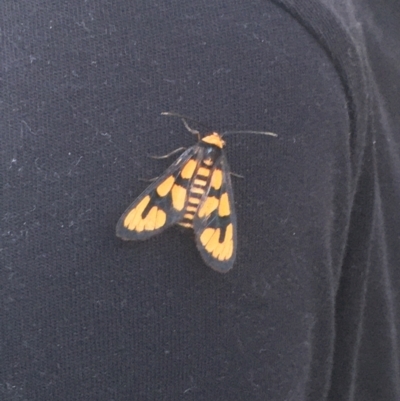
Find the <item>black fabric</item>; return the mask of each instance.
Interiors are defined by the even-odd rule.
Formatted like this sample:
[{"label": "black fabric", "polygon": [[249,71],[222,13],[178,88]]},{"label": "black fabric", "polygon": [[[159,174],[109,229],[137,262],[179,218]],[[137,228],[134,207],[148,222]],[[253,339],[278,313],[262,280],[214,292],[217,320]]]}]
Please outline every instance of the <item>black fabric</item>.
[{"label": "black fabric", "polygon": [[[399,361],[399,302],[400,174],[399,157],[400,9],[396,2],[351,1],[180,1],[163,2],[6,0],[0,4],[1,32],[1,108],[0,131],[3,182],[1,218],[1,400],[333,400],[400,400]],[[176,111],[202,121],[213,130],[266,130],[278,133],[278,138],[249,135],[228,136],[226,149],[231,169],[245,179],[233,178],[238,224],[238,253],[234,270],[223,276],[204,265],[191,236],[175,228],[142,243],[124,243],[115,237],[115,224],[127,205],[148,185],[139,179],[160,175],[170,161],[154,161],[147,156],[165,154],[176,148],[193,144],[195,140],[179,120],[160,116],[161,111]]]}]

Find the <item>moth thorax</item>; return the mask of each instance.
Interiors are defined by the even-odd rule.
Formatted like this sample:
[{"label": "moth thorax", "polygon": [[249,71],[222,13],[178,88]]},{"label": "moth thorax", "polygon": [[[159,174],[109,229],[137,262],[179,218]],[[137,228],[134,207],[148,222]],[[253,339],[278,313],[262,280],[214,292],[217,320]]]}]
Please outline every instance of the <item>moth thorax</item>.
[{"label": "moth thorax", "polygon": [[218,147],[214,145],[206,145],[204,151],[202,160],[202,164],[209,168],[212,167],[218,157],[220,156],[221,152],[221,148]]},{"label": "moth thorax", "polygon": [[207,158],[203,160],[203,164],[208,167],[211,167],[213,165],[214,161],[212,158]]}]

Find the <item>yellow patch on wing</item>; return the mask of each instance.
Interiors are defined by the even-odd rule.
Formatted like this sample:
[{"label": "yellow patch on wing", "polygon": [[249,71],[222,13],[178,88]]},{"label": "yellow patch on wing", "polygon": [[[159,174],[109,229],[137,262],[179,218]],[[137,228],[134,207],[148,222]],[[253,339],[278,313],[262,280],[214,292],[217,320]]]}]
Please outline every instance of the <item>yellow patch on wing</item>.
[{"label": "yellow patch on wing", "polygon": [[144,229],[150,231],[150,230],[154,230],[156,219],[157,212],[158,208],[155,206],[153,206],[149,213],[147,215],[145,219],[144,218],[145,224]]},{"label": "yellow patch on wing", "polygon": [[123,223],[126,228],[130,230],[134,230],[137,224],[141,219],[142,218],[141,216],[144,210],[150,201],[150,197],[151,196],[147,195],[139,202],[137,206],[130,211],[125,218]]},{"label": "yellow patch on wing", "polygon": [[165,224],[166,220],[166,213],[162,210],[155,206],[152,207],[145,217],[142,216],[145,209],[148,205],[150,201],[150,196],[146,195],[136,207],[129,212],[124,221],[124,226],[129,230],[138,232],[147,231],[152,231],[160,228]]},{"label": "yellow patch on wing", "polygon": [[186,189],[179,185],[175,184],[172,188],[172,204],[175,210],[181,211],[184,207],[187,193]]},{"label": "yellow patch on wing", "polygon": [[223,251],[220,253],[219,258],[221,260],[225,260],[230,259],[233,253],[233,227],[232,223],[227,226],[225,234],[224,242],[225,246]]},{"label": "yellow patch on wing", "polygon": [[213,229],[213,232],[208,242],[204,245],[208,252],[212,253],[214,249],[218,246],[219,242],[220,232],[220,228],[216,228],[218,229]]},{"label": "yellow patch on wing", "polygon": [[200,236],[200,241],[201,243],[207,251],[209,253],[216,259],[220,261],[229,260],[233,253],[233,226],[231,222],[226,228],[225,235],[223,241],[224,242],[220,242],[220,228],[206,228]]},{"label": "yellow patch on wing", "polygon": [[157,210],[157,214],[155,222],[155,229],[161,228],[166,222],[166,214],[163,210],[159,209]]},{"label": "yellow patch on wing", "polygon": [[197,162],[194,160],[192,159],[188,161],[182,169],[181,173],[181,177],[184,179],[191,179],[197,166]]},{"label": "yellow patch on wing", "polygon": [[211,180],[211,186],[215,189],[217,190],[221,188],[222,182],[222,172],[220,169],[216,169],[213,173]]},{"label": "yellow patch on wing", "polygon": [[164,180],[161,184],[159,184],[156,190],[158,195],[161,197],[163,197],[167,195],[170,191],[175,181],[175,179],[173,176],[169,176],[168,178]]},{"label": "yellow patch on wing", "polygon": [[230,205],[228,195],[226,192],[221,195],[219,203],[218,212],[219,216],[222,217],[229,216],[230,214]]},{"label": "yellow patch on wing", "polygon": [[206,228],[200,236],[200,242],[201,242],[203,246],[207,245],[207,244],[214,233],[215,231],[215,229],[211,228]]},{"label": "yellow patch on wing", "polygon": [[201,218],[207,216],[209,216],[213,211],[217,209],[219,203],[217,198],[212,196],[208,196],[205,200],[200,209],[197,215]]},{"label": "yellow patch on wing", "polygon": [[140,219],[142,220],[139,220],[134,229],[136,230],[134,231],[140,232],[144,231],[145,227],[146,221],[145,219]]}]

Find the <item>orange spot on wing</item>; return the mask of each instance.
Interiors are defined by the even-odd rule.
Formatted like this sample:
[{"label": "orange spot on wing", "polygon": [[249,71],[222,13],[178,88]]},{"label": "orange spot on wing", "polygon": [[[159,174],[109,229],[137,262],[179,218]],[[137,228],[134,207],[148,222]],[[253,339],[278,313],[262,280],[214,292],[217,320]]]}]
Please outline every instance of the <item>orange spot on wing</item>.
[{"label": "orange spot on wing", "polygon": [[184,179],[191,179],[197,166],[197,163],[194,159],[190,160],[186,163],[181,172],[181,177]]},{"label": "orange spot on wing", "polygon": [[222,176],[222,172],[220,169],[216,169],[213,173],[211,180],[211,186],[217,190],[221,188],[223,175]]},{"label": "orange spot on wing", "polygon": [[137,224],[141,219],[142,218],[141,216],[144,210],[150,201],[150,197],[151,196],[147,195],[138,203],[136,207],[129,212],[125,218],[123,223],[126,228],[130,230],[134,230]]},{"label": "orange spot on wing", "polygon": [[231,223],[226,227],[225,238],[223,239],[228,240],[232,240],[233,236],[233,224]]},{"label": "orange spot on wing", "polygon": [[218,213],[220,217],[230,216],[230,208],[229,199],[227,193],[223,193],[220,198],[219,206],[218,209]]},{"label": "orange spot on wing", "polygon": [[214,232],[209,240],[206,244],[205,246],[206,250],[210,253],[212,253],[217,246],[219,245],[220,229],[218,228],[214,230]]},{"label": "orange spot on wing", "polygon": [[158,186],[156,191],[159,196],[162,197],[166,196],[170,191],[175,181],[174,177],[172,176],[170,176],[160,184]]},{"label": "orange spot on wing", "polygon": [[229,248],[228,246],[227,253],[225,255],[225,259],[227,259],[231,258],[231,257],[233,253],[234,245],[232,239],[229,243]]},{"label": "orange spot on wing", "polygon": [[218,243],[218,244],[214,249],[212,253],[212,256],[217,259],[221,259],[219,257],[224,248],[225,244],[226,243]]},{"label": "orange spot on wing", "polygon": [[220,261],[228,260],[232,257],[234,248],[233,239],[233,226],[231,222],[226,228],[225,234],[223,243],[219,242],[220,236],[220,229],[206,228],[202,233],[199,238],[201,243],[210,254],[216,259]]},{"label": "orange spot on wing", "polygon": [[225,247],[223,251],[219,256],[219,259],[222,260],[228,260],[232,256],[233,250],[233,241],[231,240],[226,243],[225,242]]},{"label": "orange spot on wing", "polygon": [[157,207],[155,206],[153,206],[149,213],[147,215],[145,219],[145,230],[150,231],[150,230],[154,230],[156,219],[157,211]]},{"label": "orange spot on wing", "polygon": [[155,224],[154,228],[157,229],[161,227],[165,224],[166,220],[166,214],[163,210],[159,209],[157,211],[156,221],[155,219]]},{"label": "orange spot on wing", "polygon": [[185,204],[187,192],[186,189],[176,184],[175,184],[172,189],[172,203],[175,210],[181,211],[183,208]]},{"label": "orange spot on wing", "polygon": [[233,225],[231,222],[226,228],[225,236],[224,241],[224,246],[225,244],[223,251],[220,253],[219,258],[221,260],[226,260],[230,258],[232,256],[233,252]]},{"label": "orange spot on wing", "polygon": [[206,228],[200,236],[200,241],[204,247],[205,246],[211,238],[215,231],[215,229],[210,228]]},{"label": "orange spot on wing", "polygon": [[139,220],[135,227],[135,229],[137,232],[141,232],[144,231],[145,227],[145,224],[146,220],[144,219],[140,219],[142,220]]},{"label": "orange spot on wing", "polygon": [[198,216],[201,217],[209,216],[213,211],[217,209],[219,203],[217,198],[215,197],[207,197],[201,207],[198,213]]}]

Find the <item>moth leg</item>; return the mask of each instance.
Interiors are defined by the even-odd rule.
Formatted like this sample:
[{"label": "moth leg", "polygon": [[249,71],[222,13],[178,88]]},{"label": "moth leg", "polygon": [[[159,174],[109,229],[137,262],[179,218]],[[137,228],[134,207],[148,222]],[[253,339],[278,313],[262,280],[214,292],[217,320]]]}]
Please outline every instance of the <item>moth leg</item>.
[{"label": "moth leg", "polygon": [[149,155],[150,158],[157,159],[157,160],[164,159],[168,158],[175,154],[184,150],[186,150],[186,148],[184,147],[180,147],[167,154],[166,155],[156,156]]},{"label": "moth leg", "polygon": [[182,121],[186,129],[191,133],[198,136],[197,137],[199,142],[201,139],[201,137],[200,132],[194,129],[189,126],[186,120],[188,119],[194,121],[192,118],[184,116],[180,114],[172,112],[162,112],[161,115],[172,116],[176,117],[181,118]]},{"label": "moth leg", "polygon": [[231,175],[236,177],[239,178],[244,179],[244,176],[238,174],[233,172],[230,172]]},{"label": "moth leg", "polygon": [[195,135],[197,135],[198,141],[202,140],[201,139],[201,136],[199,131],[191,128],[188,124],[186,120],[183,118],[182,117],[182,121],[186,129],[191,133]]},{"label": "moth leg", "polygon": [[152,182],[156,181],[159,177],[154,177],[149,179],[143,178],[138,178],[139,181],[148,182]]}]

